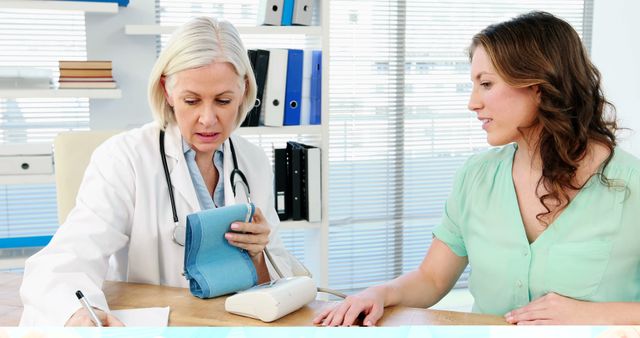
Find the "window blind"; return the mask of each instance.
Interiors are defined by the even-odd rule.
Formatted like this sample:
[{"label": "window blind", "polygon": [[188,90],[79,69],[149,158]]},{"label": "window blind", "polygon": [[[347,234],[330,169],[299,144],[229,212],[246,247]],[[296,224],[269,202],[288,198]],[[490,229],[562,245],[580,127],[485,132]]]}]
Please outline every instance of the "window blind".
[{"label": "window blind", "polygon": [[[51,70],[53,79],[59,78],[58,61],[62,59],[71,60],[85,60],[86,56],[85,20],[83,12],[66,11],[6,9],[0,9],[0,67],[31,67]],[[89,130],[89,101],[84,98],[10,98],[1,96],[0,101],[0,147],[4,144],[39,143],[50,143],[58,132],[68,130]],[[57,228],[57,210],[54,184],[0,185],[0,248],[20,246],[43,243],[43,237],[51,236]],[[15,240],[26,236],[26,240]]]},{"label": "window blind", "polygon": [[[495,0],[491,1],[375,0],[331,0],[330,32],[330,122],[329,281],[330,287],[350,292],[387,281],[418,267],[431,243],[432,229],[439,224],[446,199],[450,191],[454,174],[469,155],[487,149],[485,135],[476,116],[466,109],[471,87],[466,49],[473,35],[489,24],[505,20],[531,10],[546,10],[569,21],[580,34],[591,24],[590,14],[584,10],[590,1]],[[459,280],[457,287],[466,287],[468,269]]]},{"label": "window blind", "polygon": [[[592,1],[493,1],[359,0],[330,0],[330,62],[329,105],[330,115],[329,184],[330,188],[329,273],[330,287],[350,292],[391,279],[418,266],[431,242],[431,231],[440,221],[445,200],[450,192],[453,175],[469,155],[487,148],[484,133],[474,115],[467,111],[466,104],[470,90],[469,67],[465,49],[473,35],[488,24],[504,20],[529,10],[546,10],[567,20],[581,33],[590,34],[591,14],[583,9]],[[224,18],[239,26],[254,26],[259,0],[227,1],[196,1],[156,0],[156,11],[158,24],[176,26],[197,15],[207,15]],[[320,40],[307,37],[279,35],[272,37],[261,36],[242,36],[247,48],[319,48]],[[288,249],[302,259],[306,232],[302,230],[281,230],[281,235]],[[251,141],[262,146],[270,157],[272,144],[282,144],[289,136],[248,136]],[[467,270],[457,285],[466,286]],[[169,37],[163,35],[158,44],[160,49]]]}]

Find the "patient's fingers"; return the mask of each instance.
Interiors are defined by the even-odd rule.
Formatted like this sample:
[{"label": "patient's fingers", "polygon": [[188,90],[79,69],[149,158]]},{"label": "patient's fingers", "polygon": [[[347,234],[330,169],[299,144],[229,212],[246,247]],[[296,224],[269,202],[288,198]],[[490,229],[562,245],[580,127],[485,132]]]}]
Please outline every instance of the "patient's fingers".
[{"label": "patient's fingers", "polygon": [[346,301],[341,303],[341,304],[338,308],[334,310],[333,314],[334,314],[332,321],[327,325],[331,326],[335,326],[344,325],[343,321],[344,317],[344,314],[350,309],[352,305],[348,302]]},{"label": "patient's fingers", "polygon": [[313,319],[313,323],[316,324],[320,324],[336,306],[332,305],[327,307],[318,315]]}]

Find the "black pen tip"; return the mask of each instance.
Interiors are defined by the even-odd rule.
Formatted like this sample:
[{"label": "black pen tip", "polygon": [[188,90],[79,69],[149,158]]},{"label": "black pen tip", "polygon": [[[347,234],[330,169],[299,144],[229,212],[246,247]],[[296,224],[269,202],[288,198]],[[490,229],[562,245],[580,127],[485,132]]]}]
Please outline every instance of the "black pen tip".
[{"label": "black pen tip", "polygon": [[79,290],[77,292],[76,290],[76,295],[78,299],[80,299],[84,297],[83,293]]}]

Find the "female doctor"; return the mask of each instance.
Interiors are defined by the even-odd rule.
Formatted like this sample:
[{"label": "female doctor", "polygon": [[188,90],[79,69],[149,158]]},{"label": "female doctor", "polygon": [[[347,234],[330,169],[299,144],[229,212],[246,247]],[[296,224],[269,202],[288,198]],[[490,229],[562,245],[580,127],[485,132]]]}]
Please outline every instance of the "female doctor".
[{"label": "female doctor", "polygon": [[109,309],[101,287],[105,279],[181,287],[188,287],[188,282],[182,274],[184,257],[184,230],[187,215],[200,210],[238,203],[246,203],[249,196],[257,208],[253,223],[233,223],[231,227],[236,232],[224,234],[231,245],[247,250],[257,270],[259,282],[268,281],[275,272],[262,253],[268,243],[270,254],[284,274],[291,274],[291,263],[274,230],[279,221],[274,209],[273,180],[270,162],[260,148],[233,134],[255,102],[256,86],[247,53],[236,29],[228,22],[201,17],[191,20],[176,31],[153,67],[149,83],[149,100],[155,121],[139,128],[114,136],[96,149],[88,166],[73,209],[48,246],[27,260],[20,294],[24,305],[21,325],[49,325],[90,326],[94,323],[75,295],[76,290],[81,290],[105,326],[123,325],[118,319],[108,314]]}]

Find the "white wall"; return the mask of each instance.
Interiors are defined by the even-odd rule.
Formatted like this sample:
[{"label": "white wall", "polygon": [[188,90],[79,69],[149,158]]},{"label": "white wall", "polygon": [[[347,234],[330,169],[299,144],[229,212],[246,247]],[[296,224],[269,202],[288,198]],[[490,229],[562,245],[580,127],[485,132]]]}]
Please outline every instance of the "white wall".
[{"label": "white wall", "polygon": [[632,129],[632,132],[623,132],[620,145],[640,158],[640,22],[637,17],[640,12],[640,1],[624,0],[594,0],[594,15],[592,49],[592,59],[602,74],[605,94],[617,109],[620,126]]},{"label": "white wall", "polygon": [[123,130],[139,126],[152,120],[147,101],[147,87],[148,77],[156,57],[156,36],[150,35],[144,36],[126,35],[124,26],[128,24],[155,24],[155,0],[132,0],[127,7],[120,7],[117,14],[88,13],[85,15],[87,40],[87,55],[89,60],[112,60],[114,78],[122,92],[122,99],[109,99],[91,100],[90,105],[91,115],[90,124],[91,130]]}]

